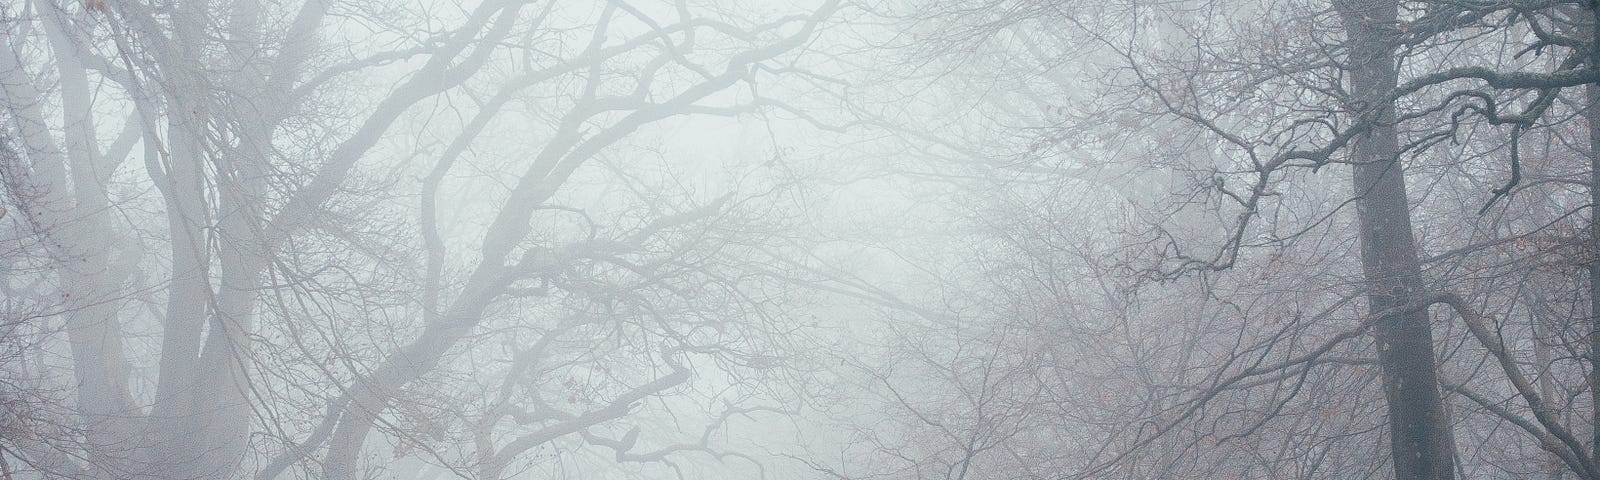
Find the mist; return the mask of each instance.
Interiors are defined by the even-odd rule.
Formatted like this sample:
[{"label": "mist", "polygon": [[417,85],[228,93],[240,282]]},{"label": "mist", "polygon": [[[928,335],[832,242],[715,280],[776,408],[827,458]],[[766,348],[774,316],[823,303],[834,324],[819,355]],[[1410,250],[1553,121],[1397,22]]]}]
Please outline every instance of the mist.
[{"label": "mist", "polygon": [[1600,478],[1600,16],[1595,1],[1201,0],[1092,2],[1072,0],[592,0],[0,0],[0,480],[65,479],[740,479],[787,480]]}]

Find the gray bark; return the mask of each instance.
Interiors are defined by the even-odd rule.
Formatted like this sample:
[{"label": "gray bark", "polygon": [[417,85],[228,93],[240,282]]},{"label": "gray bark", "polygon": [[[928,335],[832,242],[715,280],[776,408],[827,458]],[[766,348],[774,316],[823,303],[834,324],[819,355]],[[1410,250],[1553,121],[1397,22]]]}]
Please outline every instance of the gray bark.
[{"label": "gray bark", "polygon": [[[1397,86],[1394,49],[1390,39],[1396,31],[1398,7],[1395,0],[1348,0],[1335,3],[1348,37],[1351,92],[1374,127],[1354,141],[1352,152],[1362,262],[1370,311],[1375,315],[1423,293],[1420,264],[1413,232],[1398,143],[1393,104],[1380,99]],[[1374,327],[1388,410],[1391,455],[1397,479],[1448,479],[1454,477],[1452,437],[1441,402],[1430,321],[1426,309],[1378,317]]]},{"label": "gray bark", "polygon": [[[1588,382],[1592,405],[1590,425],[1594,426],[1591,440],[1591,458],[1600,459],[1600,258],[1591,258],[1587,266],[1587,273],[1590,314],[1589,329],[1587,336],[1589,368]],[[1585,87],[1587,105],[1582,114],[1588,123],[1590,174],[1589,241],[1595,252],[1600,252],[1600,85],[1590,84]],[[1589,68],[1600,68],[1600,52],[1590,48]],[[1600,45],[1600,35],[1596,35],[1596,27],[1590,27],[1591,45]],[[1590,6],[1596,17],[1596,25],[1600,25],[1600,11]]]}]

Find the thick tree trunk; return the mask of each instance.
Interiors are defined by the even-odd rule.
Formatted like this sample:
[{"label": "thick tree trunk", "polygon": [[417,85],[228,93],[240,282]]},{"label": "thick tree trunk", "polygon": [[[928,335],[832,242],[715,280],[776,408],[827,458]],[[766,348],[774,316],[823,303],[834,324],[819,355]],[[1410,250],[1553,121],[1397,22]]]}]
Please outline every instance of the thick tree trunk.
[{"label": "thick tree trunk", "polygon": [[167,114],[168,148],[165,171],[151,171],[151,177],[166,183],[162,191],[167,205],[173,264],[157,391],[147,426],[143,478],[160,479],[232,478],[245,454],[250,417],[242,367],[251,350],[242,333],[248,325],[258,269],[244,252],[253,251],[238,234],[240,212],[229,207],[247,199],[233,197],[232,182],[209,177],[208,171],[226,164],[230,160],[208,152],[206,134],[217,107],[208,93],[214,84],[200,68],[205,39],[203,1],[191,4],[177,16],[192,21],[174,22],[172,47],[158,50],[156,58],[165,68],[163,98]]},{"label": "thick tree trunk", "polygon": [[[1397,80],[1393,47],[1390,42],[1398,22],[1396,0],[1347,0],[1336,3],[1349,40],[1351,92],[1362,110],[1374,124],[1368,132],[1355,140],[1352,153],[1362,259],[1370,310],[1375,313],[1403,303],[1422,290],[1419,258],[1416,250],[1402,170],[1392,104],[1378,104],[1380,97],[1395,87]],[[1453,479],[1453,443],[1440,397],[1429,317],[1425,310],[1377,318],[1375,331],[1388,408],[1392,459],[1397,479]]]},{"label": "thick tree trunk", "polygon": [[[14,201],[45,237],[60,276],[62,306],[76,384],[76,407],[85,444],[86,468],[70,467],[89,478],[121,478],[128,469],[128,447],[136,429],[134,419],[142,414],[130,394],[120,317],[117,312],[123,294],[121,287],[132,267],[116,255],[105,184],[117,156],[102,157],[96,137],[95,117],[90,104],[91,92],[84,66],[76,59],[77,49],[50,11],[45,12],[44,30],[58,66],[64,149],[52,138],[39,95],[15,50],[7,46],[0,54],[0,71],[5,72],[0,90],[17,125],[29,166],[15,166]],[[65,468],[65,458],[44,448],[36,451],[51,458],[49,462]]]},{"label": "thick tree trunk", "polygon": [[[148,459],[157,469],[150,476],[158,478],[212,478],[236,474],[247,451],[253,413],[250,404],[250,359],[254,349],[248,336],[255,328],[256,300],[275,245],[263,237],[268,172],[274,132],[287,113],[279,103],[287,99],[329,2],[310,0],[295,15],[291,37],[277,58],[266,55],[261,22],[261,1],[240,0],[228,5],[229,64],[220,71],[191,70],[198,61],[204,34],[191,25],[173,30],[179,46],[162,59],[175,79],[193,88],[167,91],[171,132],[176,170],[166,175],[176,184],[208,179],[216,195],[208,206],[200,186],[176,188],[167,193],[169,204],[185,215],[206,214],[204,227],[173,219],[175,260],[181,247],[199,268],[183,299],[204,306],[171,321],[164,333],[177,354],[163,353],[162,387],[157,392],[163,415],[152,415],[152,448]],[[212,146],[223,151],[209,155],[200,147],[210,114],[230,119],[228,133],[237,145]],[[222,84],[235,101],[211,103],[211,95],[195,95],[213,84]],[[202,179],[207,166],[215,170],[215,178]],[[185,231],[193,238],[180,242],[177,236]],[[174,302],[180,298],[174,281]]]}]

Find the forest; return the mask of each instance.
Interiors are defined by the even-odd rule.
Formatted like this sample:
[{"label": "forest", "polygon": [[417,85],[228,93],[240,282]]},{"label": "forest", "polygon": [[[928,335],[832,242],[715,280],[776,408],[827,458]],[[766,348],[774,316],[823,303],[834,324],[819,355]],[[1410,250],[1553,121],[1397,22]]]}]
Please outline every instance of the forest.
[{"label": "forest", "polygon": [[1600,479],[1600,0],[0,0],[0,480],[547,479],[653,480]]}]

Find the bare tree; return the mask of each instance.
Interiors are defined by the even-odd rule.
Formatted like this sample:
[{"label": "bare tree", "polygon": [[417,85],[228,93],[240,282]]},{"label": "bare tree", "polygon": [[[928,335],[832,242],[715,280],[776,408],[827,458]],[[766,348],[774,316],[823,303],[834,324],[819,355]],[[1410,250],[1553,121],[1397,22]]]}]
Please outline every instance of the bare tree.
[{"label": "bare tree", "polygon": [[[771,104],[755,87],[782,74],[782,65],[839,6],[829,2],[812,10],[751,14],[718,8],[605,2],[594,9],[554,2],[489,1],[448,12],[415,13],[375,4],[314,1],[283,5],[245,0],[226,2],[35,2],[15,6],[1,62],[8,126],[23,151],[5,162],[9,211],[50,254],[47,275],[58,280],[71,361],[73,406],[84,441],[67,447],[67,463],[91,478],[274,478],[291,470],[326,478],[356,478],[389,462],[369,461],[374,428],[399,445],[390,453],[499,479],[519,457],[562,438],[614,452],[617,460],[659,462],[687,451],[722,455],[707,439],[734,415],[757,414],[768,408],[726,395],[695,443],[636,443],[637,432],[612,440],[603,427],[689,385],[696,363],[732,363],[725,372],[769,369],[782,343],[765,338],[771,323],[726,318],[719,310],[760,316],[765,300],[747,294],[762,274],[744,248],[764,241],[744,227],[766,191],[710,193],[681,185],[682,160],[663,161],[657,174],[634,160],[631,139],[668,119],[697,115],[734,117],[761,112]],[[417,121],[464,103],[441,152],[419,145],[412,157],[433,160],[431,167],[384,161],[392,134],[421,135]],[[502,391],[482,409],[432,426],[417,416],[427,401],[461,401],[460,394],[429,390],[447,385]],[[478,355],[515,344],[495,383],[474,376]],[[501,156],[473,152],[491,144],[483,132],[520,132],[522,142]],[[471,204],[486,205],[489,224],[478,228],[445,218]],[[582,389],[585,402],[554,406],[551,389]],[[502,172],[477,183],[460,173],[470,162]],[[8,445],[7,458],[46,462],[28,449]],[[589,181],[610,175],[613,191],[591,188]],[[142,146],[143,171],[123,164]],[[593,379],[561,386],[584,372]],[[465,437],[434,429],[460,427]]]},{"label": "bare tree", "polygon": [[[1150,395],[1119,412],[1129,438],[1109,437],[1106,455],[1085,460],[1079,472],[1131,476],[1337,474],[1326,466],[1363,462],[1340,456],[1370,454],[1356,447],[1330,447],[1387,425],[1386,460],[1401,478],[1438,478],[1478,472],[1549,471],[1549,461],[1586,479],[1593,472],[1583,425],[1590,400],[1549,401],[1539,385],[1562,396],[1560,384],[1577,378],[1570,392],[1588,392],[1585,367],[1550,350],[1556,347],[1584,358],[1568,335],[1545,319],[1511,323],[1511,311],[1531,304],[1529,278],[1545,278],[1560,292],[1583,280],[1543,277],[1575,226],[1569,220],[1585,206],[1562,184],[1587,189],[1587,165],[1573,169],[1574,149],[1586,148],[1569,121],[1587,108],[1571,92],[1597,79],[1586,61],[1589,4],[1554,2],[1519,4],[1490,2],[1308,3],[1198,2],[1155,5],[1110,5],[932,2],[916,17],[942,26],[935,50],[958,59],[939,78],[966,87],[1006,81],[1021,93],[959,96],[1002,121],[1033,127],[1036,140],[1012,147],[1013,157],[948,141],[934,157],[963,159],[991,192],[1070,186],[1091,190],[1129,178],[1128,202],[1100,215],[1133,220],[1075,261],[1059,261],[1075,236],[1025,231],[1002,242],[1038,245],[1016,255],[1042,272],[1106,255],[1124,258],[1124,269],[1097,275],[1132,275],[1136,324],[1175,325],[1198,335],[1162,339],[1154,330],[1130,336],[1129,346],[1153,344],[1160,354],[1108,351],[1137,360]],[[1359,389],[1342,388],[1382,372],[1389,421],[1355,415],[1350,422],[1332,422],[1328,412],[1371,413]],[[1213,301],[1231,311],[1205,317],[1149,307],[1168,295],[1192,312]],[[1312,445],[1300,455],[1265,458],[1247,445]],[[1069,290],[1046,301],[1080,305],[1101,294]],[[1451,446],[1455,431],[1502,449]],[[1529,181],[1533,147],[1542,152],[1538,180]],[[1075,98],[1071,87],[1098,82],[1103,88]],[[1426,187],[1420,199],[1406,194],[1407,177]],[[1356,189],[1333,190],[1328,178],[1353,182]],[[909,142],[953,138],[906,133]],[[1351,164],[1353,179],[1344,180],[1335,164]],[[1036,224],[1074,224],[1045,215]],[[1363,257],[1360,272],[1340,260]],[[996,211],[976,217],[991,229]],[[1028,209],[1050,204],[1035,201],[1008,205]],[[1516,252],[1499,245],[1542,245]],[[1205,372],[1179,373],[1193,365],[1207,365]],[[957,390],[946,378],[926,380]],[[1075,79],[1071,67],[1094,72]],[[1164,201],[1138,193],[1163,191]]]}]

